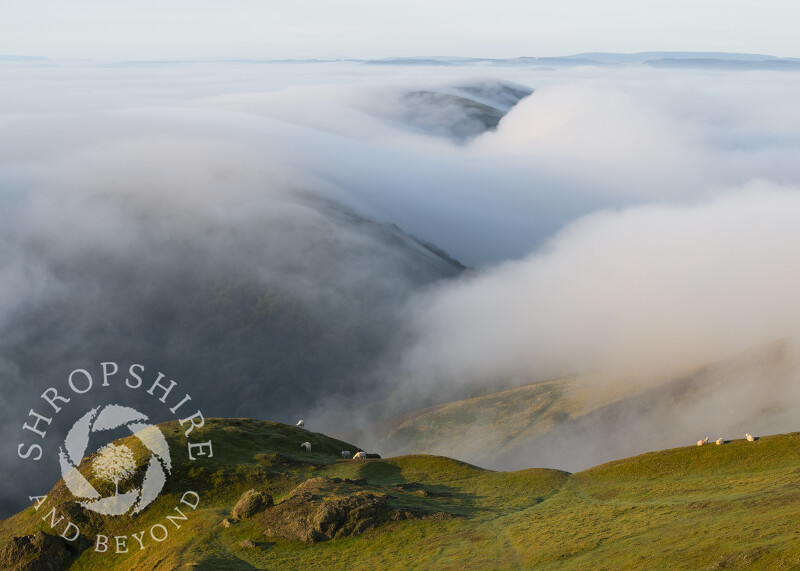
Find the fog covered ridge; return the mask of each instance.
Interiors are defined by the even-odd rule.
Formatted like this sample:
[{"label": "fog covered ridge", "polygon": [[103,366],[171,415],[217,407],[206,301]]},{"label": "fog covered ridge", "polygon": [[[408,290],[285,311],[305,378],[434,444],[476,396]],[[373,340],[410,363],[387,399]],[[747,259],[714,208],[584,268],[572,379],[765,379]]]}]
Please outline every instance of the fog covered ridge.
[{"label": "fog covered ridge", "polygon": [[532,90],[523,86],[494,81],[454,85],[447,88],[409,91],[398,95],[398,100],[391,104],[390,110],[384,111],[385,116],[422,133],[450,138],[459,142],[466,142],[489,131],[494,131],[504,116],[523,99],[531,94]]},{"label": "fog covered ridge", "polygon": [[414,58],[388,58],[377,60],[369,60],[364,63],[371,65],[400,66],[511,66],[519,67],[530,66],[574,67],[583,66],[597,66],[604,67],[646,65],[657,67],[694,68],[708,69],[719,68],[730,71],[759,70],[778,70],[789,71],[800,70],[800,59],[791,57],[783,58],[770,55],[720,52],[653,51],[633,53],[588,52],[565,56],[523,57],[499,59],[495,58],[436,57]]},{"label": "fog covered ridge", "polygon": [[632,376],[599,374],[572,375],[554,380],[484,394],[398,415],[347,434],[351,439],[392,455],[425,453],[455,457],[474,464],[502,470],[526,469],[532,465],[578,471],[606,462],[664,448],[685,447],[706,436],[728,440],[743,437],[745,433],[762,434],[792,432],[796,430],[800,406],[798,398],[796,349],[782,341],[748,350],[729,359],[685,373],[663,378],[650,378],[641,373]]}]

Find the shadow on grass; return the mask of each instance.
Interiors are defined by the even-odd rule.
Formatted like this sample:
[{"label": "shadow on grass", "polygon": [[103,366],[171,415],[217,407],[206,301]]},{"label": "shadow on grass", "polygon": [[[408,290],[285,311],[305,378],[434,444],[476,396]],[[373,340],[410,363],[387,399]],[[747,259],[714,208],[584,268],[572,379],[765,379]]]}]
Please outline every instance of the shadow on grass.
[{"label": "shadow on grass", "polygon": [[[452,494],[448,496],[460,503],[452,506],[448,505],[446,511],[450,513],[468,518],[473,518],[478,516],[484,509],[477,504],[486,497],[473,493],[465,492],[457,490],[450,492],[444,492]],[[447,490],[447,486],[431,486],[435,494],[440,493],[444,490]]]},{"label": "shadow on grass", "polygon": [[418,482],[410,482],[402,473],[402,469],[394,463],[385,461],[365,461],[363,465],[359,467],[358,476],[366,480],[370,485],[391,488],[380,490],[392,494],[400,492],[391,503],[397,507],[415,508],[420,511],[429,513],[444,512],[459,516],[470,518],[480,512],[478,504],[482,497],[447,485]]},{"label": "shadow on grass", "polygon": [[390,462],[371,461],[367,460],[358,470],[358,475],[366,480],[371,484],[385,485],[405,482],[407,481],[402,475],[402,469],[394,463]]}]

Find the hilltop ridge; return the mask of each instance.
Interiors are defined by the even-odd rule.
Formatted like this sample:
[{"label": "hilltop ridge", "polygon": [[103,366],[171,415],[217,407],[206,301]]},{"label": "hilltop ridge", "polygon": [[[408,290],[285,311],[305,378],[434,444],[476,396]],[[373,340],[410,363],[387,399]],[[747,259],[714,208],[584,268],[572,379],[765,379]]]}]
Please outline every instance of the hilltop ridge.
[{"label": "hilltop ridge", "polygon": [[[789,568],[800,562],[800,516],[796,510],[796,476],[800,468],[800,433],[763,437],[754,442],[737,440],[718,446],[674,448],[610,462],[578,473],[533,468],[514,472],[494,472],[441,456],[413,455],[371,460],[341,459],[341,449],[355,445],[296,427],[246,419],[210,419],[200,435],[215,439],[215,463],[199,469],[179,464],[160,498],[133,523],[137,530],[165,520],[163,515],[181,502],[182,489],[194,489],[200,499],[177,530],[170,527],[168,541],[146,543],[142,550],[128,537],[128,553],[95,552],[88,541],[65,544],[32,507],[0,522],[1,561],[10,568],[34,569],[43,545],[61,556],[59,569],[218,569],[305,568],[316,565],[332,569],[418,567],[435,569],[536,567],[583,568],[600,558],[612,568],[641,568],[666,563],[686,569],[735,567],[754,562],[773,569]],[[61,482],[49,493],[54,503],[86,531],[114,536],[127,530],[112,518],[90,517],[73,508]],[[232,518],[232,509],[241,507],[250,489],[272,498],[247,517]],[[160,425],[170,443],[180,437],[177,422]],[[301,449],[298,441],[311,442],[311,452]]]}]

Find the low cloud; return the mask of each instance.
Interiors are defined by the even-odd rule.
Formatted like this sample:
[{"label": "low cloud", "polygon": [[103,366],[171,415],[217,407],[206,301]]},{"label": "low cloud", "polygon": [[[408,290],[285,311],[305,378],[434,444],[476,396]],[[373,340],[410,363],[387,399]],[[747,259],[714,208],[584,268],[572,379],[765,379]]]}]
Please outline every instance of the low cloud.
[{"label": "low cloud", "polygon": [[439,288],[417,301],[414,311],[419,341],[407,354],[408,367],[426,372],[425,376],[469,382],[502,377],[542,380],[573,373],[611,372],[624,376],[670,375],[724,359],[760,344],[797,337],[799,330],[800,305],[795,294],[800,286],[800,272],[793,270],[793,261],[800,253],[796,222],[800,212],[800,193],[796,187],[780,187],[762,181],[707,202],[689,206],[651,205],[589,215],[571,224],[529,258],[507,263]]},{"label": "low cloud", "polygon": [[[663,379],[779,339],[793,344],[798,332],[797,271],[800,121],[793,98],[800,76],[792,73],[659,70],[637,67],[548,70],[513,67],[388,68],[351,63],[311,64],[211,63],[114,65],[46,63],[38,66],[7,62],[0,124],[0,360],[8,434],[17,433],[24,419],[16,403],[28,402],[91,354],[93,358],[140,358],[143,351],[174,374],[219,381],[228,399],[208,392],[208,414],[266,416],[287,422],[310,408],[310,425],[331,430],[422,401],[460,397],[472,390],[587,372]],[[464,89],[499,81],[535,89],[487,132],[449,133]],[[437,92],[422,120],[408,121],[407,93]],[[252,335],[242,315],[264,326],[286,319],[292,335]],[[424,244],[431,243],[474,269],[457,279],[458,266]],[[207,362],[209,346],[226,353],[225,362]],[[265,379],[283,379],[267,394]]]}]

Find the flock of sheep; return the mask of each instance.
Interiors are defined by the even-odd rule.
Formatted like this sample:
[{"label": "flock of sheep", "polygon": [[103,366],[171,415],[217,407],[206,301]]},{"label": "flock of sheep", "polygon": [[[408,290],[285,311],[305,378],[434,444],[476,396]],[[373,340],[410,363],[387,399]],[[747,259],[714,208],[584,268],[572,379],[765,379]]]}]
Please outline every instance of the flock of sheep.
[{"label": "flock of sheep", "polygon": [[[381,458],[379,454],[368,454],[363,451],[359,451],[351,458],[356,459]],[[307,451],[311,450],[311,442],[304,442],[299,445]],[[343,459],[347,459],[350,457],[351,451],[347,450],[342,450],[341,454]],[[709,438],[707,437],[697,442],[697,446],[702,446],[709,443]],[[757,438],[746,432],[746,440],[753,443]],[[718,438],[715,442],[716,445],[720,445],[724,444],[723,438]],[[303,428],[305,424],[302,419],[297,422],[296,426]]]},{"label": "flock of sheep", "polygon": [[[363,451],[358,451],[354,456],[353,454],[352,459],[379,459],[382,457],[378,454],[366,453]],[[300,447],[307,451],[311,451],[311,443],[307,441],[300,444]],[[343,459],[347,459],[350,457],[351,451],[347,450],[342,450],[341,453]],[[300,419],[296,424],[297,427],[304,428],[304,420]]]},{"label": "flock of sheep", "polygon": [[[708,444],[710,438],[706,437],[706,438],[698,441],[696,446],[703,446],[704,444]],[[756,438],[747,432],[745,436],[748,442],[752,442],[756,440]],[[716,445],[720,445],[724,444],[723,438],[719,438],[715,441]]]}]

